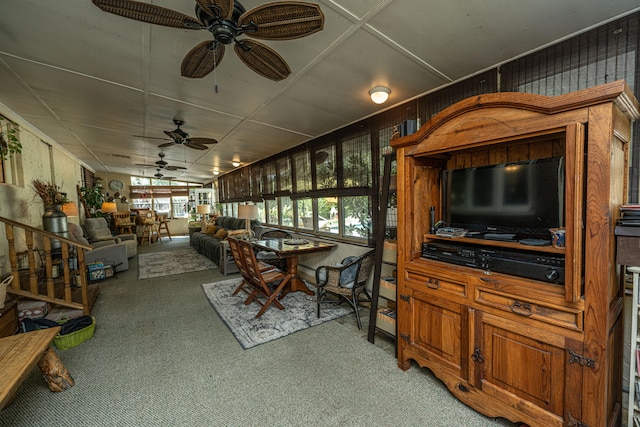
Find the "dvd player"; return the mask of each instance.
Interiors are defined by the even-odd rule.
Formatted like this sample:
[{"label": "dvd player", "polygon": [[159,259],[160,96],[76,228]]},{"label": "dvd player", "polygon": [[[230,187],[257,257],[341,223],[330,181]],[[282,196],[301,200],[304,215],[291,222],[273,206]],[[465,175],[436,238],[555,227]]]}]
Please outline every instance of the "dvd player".
[{"label": "dvd player", "polygon": [[428,259],[475,268],[518,276],[553,283],[564,284],[565,274],[565,261],[564,256],[544,253],[538,253],[530,251],[495,249],[471,245],[442,242],[430,242],[422,244],[422,257]]}]

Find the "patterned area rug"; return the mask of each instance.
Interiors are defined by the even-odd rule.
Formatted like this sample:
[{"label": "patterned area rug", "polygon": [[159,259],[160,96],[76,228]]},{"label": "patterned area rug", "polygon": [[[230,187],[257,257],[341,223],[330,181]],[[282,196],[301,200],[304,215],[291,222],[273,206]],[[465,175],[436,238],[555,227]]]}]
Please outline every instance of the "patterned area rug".
[{"label": "patterned area rug", "polygon": [[285,310],[280,310],[272,304],[259,319],[254,317],[261,307],[255,302],[248,305],[242,304],[248,295],[244,291],[232,296],[232,293],[240,283],[241,279],[237,278],[202,285],[205,295],[217,313],[238,341],[243,349],[248,349],[291,334],[296,332],[348,314],[353,311],[346,305],[323,305],[320,319],[317,318],[315,296],[309,296],[301,292],[290,293],[281,300]]},{"label": "patterned area rug", "polygon": [[138,280],[185,273],[190,272],[217,268],[216,264],[204,256],[200,254],[193,248],[189,248],[172,251],[167,251],[152,253],[138,254]]}]

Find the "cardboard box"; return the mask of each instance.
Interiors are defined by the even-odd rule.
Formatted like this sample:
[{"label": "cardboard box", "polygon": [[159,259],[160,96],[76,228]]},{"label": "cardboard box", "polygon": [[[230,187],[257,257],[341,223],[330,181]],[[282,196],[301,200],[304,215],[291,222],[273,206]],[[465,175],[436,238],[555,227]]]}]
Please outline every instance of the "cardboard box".
[{"label": "cardboard box", "polygon": [[396,279],[392,277],[385,277],[380,280],[379,296],[392,301],[396,301]]},{"label": "cardboard box", "polygon": [[382,308],[377,310],[377,316],[376,327],[390,334],[395,335],[396,333],[396,314],[395,310],[390,309],[386,308]]}]

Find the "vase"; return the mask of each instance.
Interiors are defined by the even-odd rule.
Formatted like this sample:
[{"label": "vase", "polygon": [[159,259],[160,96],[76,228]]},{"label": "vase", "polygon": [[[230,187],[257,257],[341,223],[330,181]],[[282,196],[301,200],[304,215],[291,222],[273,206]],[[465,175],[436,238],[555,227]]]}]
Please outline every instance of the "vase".
[{"label": "vase", "polygon": [[[54,205],[56,206],[46,207],[45,211],[42,217],[43,221],[43,230],[51,232],[59,235],[62,237],[69,238],[67,220],[67,216],[61,209],[61,205]],[[61,242],[56,239],[51,239],[51,249],[61,249]]]}]

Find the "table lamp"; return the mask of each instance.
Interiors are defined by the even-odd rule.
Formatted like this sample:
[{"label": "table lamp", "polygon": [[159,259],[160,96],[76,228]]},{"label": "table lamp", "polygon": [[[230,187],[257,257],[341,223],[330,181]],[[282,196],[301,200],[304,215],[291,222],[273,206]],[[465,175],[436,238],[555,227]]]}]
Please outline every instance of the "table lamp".
[{"label": "table lamp", "polygon": [[201,218],[202,226],[204,226],[206,215],[210,214],[211,210],[211,206],[209,205],[198,205],[196,208],[197,213],[201,215],[202,215]]},{"label": "table lamp", "polygon": [[257,205],[239,205],[238,210],[238,219],[246,219],[246,234],[248,239],[255,236],[254,232],[250,227],[250,220],[258,218],[258,209]]},{"label": "table lamp", "polygon": [[112,214],[116,212],[117,212],[117,206],[115,202],[103,202],[102,205],[101,210],[103,214],[107,214],[105,216],[108,222],[109,228],[113,231],[115,231]]}]

